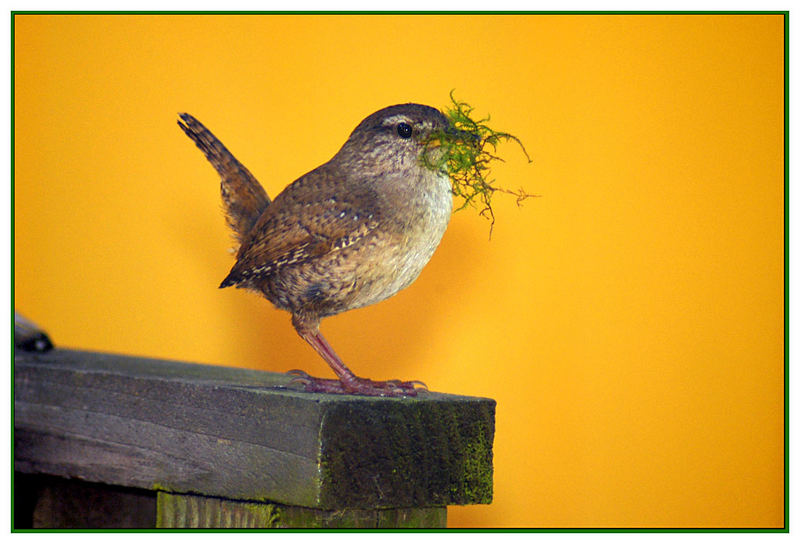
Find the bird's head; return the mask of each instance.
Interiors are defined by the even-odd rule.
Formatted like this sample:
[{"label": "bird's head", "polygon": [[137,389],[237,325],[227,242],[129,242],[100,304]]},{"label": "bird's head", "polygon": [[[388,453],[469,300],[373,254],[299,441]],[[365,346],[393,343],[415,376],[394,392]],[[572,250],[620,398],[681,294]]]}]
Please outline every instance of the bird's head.
[{"label": "bird's head", "polygon": [[432,150],[437,144],[431,142],[431,136],[439,132],[451,130],[449,121],[439,110],[425,105],[409,103],[384,108],[368,116],[356,127],[338,154],[337,159],[348,163],[355,164],[363,171],[383,172],[421,167],[421,154]]}]

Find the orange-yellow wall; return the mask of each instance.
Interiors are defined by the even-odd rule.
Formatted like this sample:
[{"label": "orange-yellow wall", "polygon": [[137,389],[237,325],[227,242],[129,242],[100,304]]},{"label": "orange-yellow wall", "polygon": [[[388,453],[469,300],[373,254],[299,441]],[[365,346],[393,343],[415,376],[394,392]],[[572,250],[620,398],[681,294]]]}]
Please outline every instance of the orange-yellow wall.
[{"label": "orange-yellow wall", "polygon": [[387,302],[324,320],[322,331],[355,372],[372,378],[418,378],[436,390],[497,399],[494,504],[450,508],[450,526],[774,527],[783,525],[783,117],[783,18],[776,16],[39,16],[15,16],[15,232],[15,308],[47,327],[58,345],[282,371],[298,367],[326,377],[330,370],[292,330],[288,315],[248,292],[216,288],[233,264],[214,171],[176,125],[176,113],[188,110],[213,130],[274,196],[289,182],[332,156],[361,118],[382,107],[407,100],[445,107],[450,89],[524,142],[535,163],[528,165],[515,145],[499,148],[507,163],[494,169],[499,184],[544,195],[517,209],[511,197],[495,196],[497,222],[490,242],[487,223],[472,210],[455,214],[439,249],[415,285]]}]

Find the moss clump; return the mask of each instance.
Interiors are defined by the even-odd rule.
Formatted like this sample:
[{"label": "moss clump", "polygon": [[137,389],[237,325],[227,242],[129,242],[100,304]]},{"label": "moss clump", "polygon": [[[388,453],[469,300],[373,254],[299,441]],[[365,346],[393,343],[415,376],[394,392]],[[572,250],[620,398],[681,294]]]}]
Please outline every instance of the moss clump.
[{"label": "moss clump", "polygon": [[491,170],[490,166],[493,161],[504,161],[496,154],[498,143],[512,141],[519,145],[528,161],[532,162],[522,143],[517,137],[505,132],[495,131],[486,124],[491,118],[476,120],[472,118],[473,107],[466,103],[456,100],[451,90],[450,97],[452,105],[443,112],[452,125],[446,130],[435,131],[423,143],[425,147],[421,157],[422,164],[431,169],[446,171],[451,179],[453,195],[464,199],[463,203],[456,211],[463,209],[470,205],[479,209],[480,215],[491,221],[490,234],[495,220],[495,216],[491,204],[492,195],[497,191],[516,196],[518,206],[524,200],[538,195],[529,194],[522,187],[517,191],[510,190],[494,185],[495,180],[490,177]]}]

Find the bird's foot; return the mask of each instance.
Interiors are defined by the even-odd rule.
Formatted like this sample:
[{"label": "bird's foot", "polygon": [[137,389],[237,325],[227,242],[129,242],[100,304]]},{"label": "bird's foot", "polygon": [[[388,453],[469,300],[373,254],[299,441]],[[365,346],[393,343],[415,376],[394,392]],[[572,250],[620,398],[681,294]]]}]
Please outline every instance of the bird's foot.
[{"label": "bird's foot", "polygon": [[427,390],[427,386],[421,381],[402,381],[398,380],[380,381],[375,381],[364,378],[354,377],[354,379],[345,381],[313,377],[301,370],[290,370],[289,374],[294,376],[291,383],[297,383],[302,384],[307,392],[315,392],[335,394],[349,394],[369,396],[395,397],[412,396],[417,396],[418,389]]}]

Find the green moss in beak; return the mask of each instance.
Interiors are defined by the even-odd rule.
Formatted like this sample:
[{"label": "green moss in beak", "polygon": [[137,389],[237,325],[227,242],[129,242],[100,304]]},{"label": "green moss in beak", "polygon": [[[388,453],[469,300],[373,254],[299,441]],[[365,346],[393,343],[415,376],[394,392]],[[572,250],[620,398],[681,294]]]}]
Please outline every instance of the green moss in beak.
[{"label": "green moss in beak", "polygon": [[538,195],[529,194],[523,189],[514,191],[493,185],[496,180],[490,179],[490,166],[493,161],[504,160],[495,155],[499,142],[514,141],[519,145],[528,161],[532,162],[523,145],[517,137],[508,133],[495,131],[486,124],[491,119],[474,120],[471,115],[474,108],[467,103],[456,101],[451,90],[450,97],[452,104],[444,113],[450,122],[450,128],[431,133],[424,142],[425,148],[421,156],[422,165],[432,169],[446,171],[450,178],[454,195],[463,199],[464,203],[455,210],[458,211],[470,205],[480,210],[479,213],[491,221],[490,232],[494,224],[495,218],[491,203],[492,194],[497,191],[515,196],[519,205],[524,200]]}]

